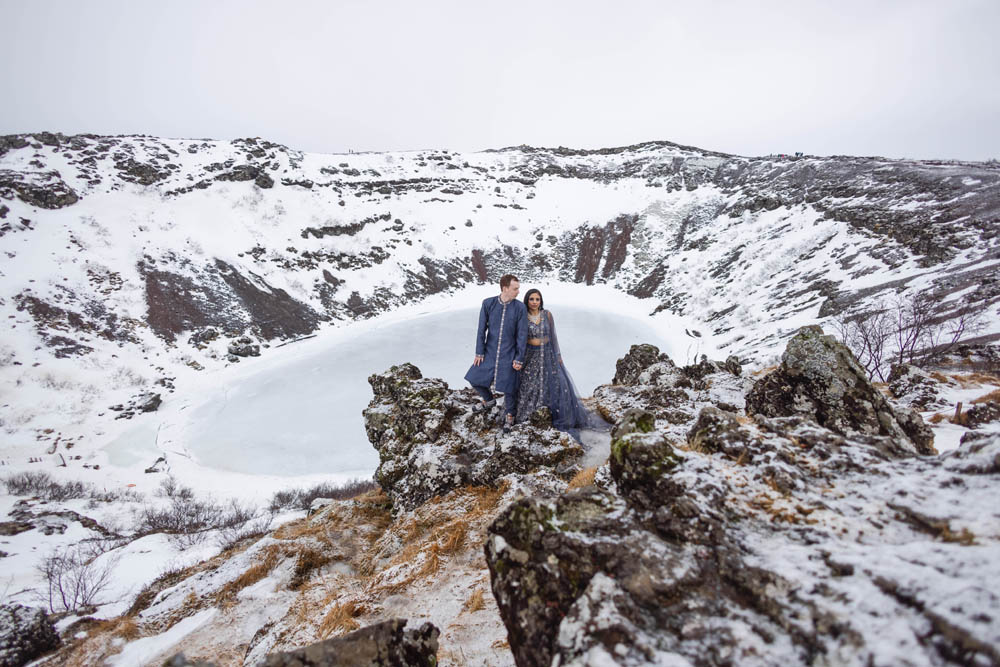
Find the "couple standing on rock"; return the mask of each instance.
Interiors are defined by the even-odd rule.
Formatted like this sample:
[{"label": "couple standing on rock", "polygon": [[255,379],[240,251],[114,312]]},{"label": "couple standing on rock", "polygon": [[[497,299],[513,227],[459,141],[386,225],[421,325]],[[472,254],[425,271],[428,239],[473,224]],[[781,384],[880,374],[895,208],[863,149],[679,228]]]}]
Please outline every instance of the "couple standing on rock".
[{"label": "couple standing on rock", "polygon": [[538,408],[549,407],[554,427],[571,432],[595,421],[582,404],[562,360],[551,312],[545,309],[541,293],[536,289],[528,290],[523,303],[517,300],[520,284],[516,276],[507,273],[500,280],[501,294],[483,300],[479,317],[474,361],[465,377],[483,400],[477,411],[490,410],[496,403],[494,391],[504,395],[503,432],[508,433],[514,424],[526,421]]}]

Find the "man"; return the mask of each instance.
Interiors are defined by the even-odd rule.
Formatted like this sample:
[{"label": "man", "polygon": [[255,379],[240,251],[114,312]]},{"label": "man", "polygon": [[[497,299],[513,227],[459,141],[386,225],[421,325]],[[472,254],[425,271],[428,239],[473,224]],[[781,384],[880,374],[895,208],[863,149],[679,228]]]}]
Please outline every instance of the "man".
[{"label": "man", "polygon": [[519,372],[522,368],[527,340],[526,309],[523,303],[516,299],[519,292],[519,280],[515,275],[507,274],[500,279],[501,292],[499,296],[489,297],[483,301],[478,324],[475,359],[465,377],[483,400],[477,411],[490,410],[496,403],[493,390],[504,394],[504,433],[510,432],[515,412],[519,385]]}]

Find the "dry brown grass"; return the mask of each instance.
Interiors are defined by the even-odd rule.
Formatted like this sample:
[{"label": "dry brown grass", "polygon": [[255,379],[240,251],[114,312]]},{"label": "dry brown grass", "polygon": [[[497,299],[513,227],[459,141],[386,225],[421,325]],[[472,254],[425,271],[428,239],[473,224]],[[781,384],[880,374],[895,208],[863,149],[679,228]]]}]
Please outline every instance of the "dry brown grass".
[{"label": "dry brown grass", "polygon": [[325,639],[334,635],[352,631],[358,629],[361,625],[354,619],[364,613],[364,608],[358,605],[353,601],[347,601],[335,605],[325,614],[318,627],[317,633],[321,638]]},{"label": "dry brown grass", "polygon": [[463,609],[468,612],[471,613],[484,609],[486,605],[485,604],[484,589],[477,587],[463,605]]},{"label": "dry brown grass", "polygon": [[970,402],[974,404],[989,402],[990,401],[996,402],[1000,402],[1000,389],[996,389],[975,399]]},{"label": "dry brown grass", "polygon": [[447,554],[453,554],[459,551],[465,544],[469,528],[468,522],[463,519],[458,519],[444,527],[439,533],[442,539],[440,543],[440,552]]},{"label": "dry brown grass", "polygon": [[759,377],[767,374],[777,369],[780,366],[776,364],[762,368],[752,372],[751,375],[755,377]]},{"label": "dry brown grass", "polygon": [[278,564],[284,555],[283,548],[279,545],[269,545],[261,550],[258,561],[234,580],[226,584],[214,594],[214,602],[224,607],[231,605],[240,591],[258,582],[268,576]]},{"label": "dry brown grass", "polygon": [[139,626],[134,617],[130,616],[123,616],[117,623],[112,631],[114,635],[128,641],[132,641],[139,638],[142,634]]},{"label": "dry brown grass", "polygon": [[966,386],[987,385],[996,385],[1000,382],[1000,378],[987,374],[975,372],[963,374],[955,374],[951,376],[966,388]]},{"label": "dry brown grass", "polygon": [[313,572],[323,567],[334,560],[329,554],[308,546],[304,546],[298,549],[296,556],[296,563],[292,578],[289,584],[289,590],[299,590],[308,580]]},{"label": "dry brown grass", "polygon": [[950,384],[950,381],[948,377],[940,372],[935,371],[930,373],[929,372],[929,376],[940,383],[946,384]]},{"label": "dry brown grass", "polygon": [[933,415],[927,420],[931,423],[938,424],[949,419],[949,415],[946,413],[937,413]]},{"label": "dry brown grass", "polygon": [[570,481],[568,485],[568,489],[575,489],[593,485],[596,473],[599,466],[594,466],[583,469],[576,473]]},{"label": "dry brown grass", "polygon": [[975,545],[975,535],[966,528],[962,528],[960,532],[956,533],[951,530],[949,526],[945,526],[939,535],[943,541],[957,543],[967,546]]},{"label": "dry brown grass", "polygon": [[427,551],[423,562],[415,574],[416,578],[424,578],[436,574],[439,570],[441,565],[440,548],[437,543],[433,543]]}]

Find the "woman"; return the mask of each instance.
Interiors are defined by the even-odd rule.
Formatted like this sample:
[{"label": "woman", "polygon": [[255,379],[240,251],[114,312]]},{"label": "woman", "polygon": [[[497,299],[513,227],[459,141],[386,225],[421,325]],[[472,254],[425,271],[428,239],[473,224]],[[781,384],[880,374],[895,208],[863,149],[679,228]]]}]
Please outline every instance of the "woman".
[{"label": "woman", "polygon": [[525,422],[539,407],[548,407],[552,414],[552,425],[563,431],[571,431],[592,425],[597,421],[585,409],[563,364],[551,312],[545,310],[541,293],[536,289],[530,289],[524,298],[527,310],[528,337],[516,413],[516,422]]}]

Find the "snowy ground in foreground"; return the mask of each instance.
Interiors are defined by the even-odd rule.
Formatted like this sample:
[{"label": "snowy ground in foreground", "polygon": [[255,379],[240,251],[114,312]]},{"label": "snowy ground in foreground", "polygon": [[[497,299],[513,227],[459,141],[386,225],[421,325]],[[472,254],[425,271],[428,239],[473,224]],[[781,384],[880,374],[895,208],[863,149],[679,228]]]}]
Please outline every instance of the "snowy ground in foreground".
[{"label": "snowy ground in foreground", "polygon": [[[404,362],[415,363],[426,377],[441,377],[454,389],[468,386],[463,377],[472,359],[479,304],[496,291],[481,286],[455,295],[437,297],[373,320],[350,324],[283,348],[267,350],[264,357],[205,374],[189,386],[178,385],[176,393],[153,415],[142,417],[104,446],[108,465],[136,478],[160,456],[166,456],[171,473],[197,490],[262,500],[277,490],[320,480],[342,481],[352,478],[370,478],[379,460],[366,436],[361,412],[372,398],[367,376]],[[609,288],[561,284],[541,286],[547,307],[554,315],[564,359],[582,395],[589,396],[597,385],[611,382],[617,362],[634,343],[653,343],[680,363],[694,360],[696,355],[711,350],[707,340],[684,333],[695,325],[666,313],[650,318],[647,305]]]}]

